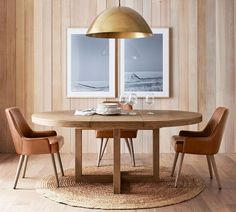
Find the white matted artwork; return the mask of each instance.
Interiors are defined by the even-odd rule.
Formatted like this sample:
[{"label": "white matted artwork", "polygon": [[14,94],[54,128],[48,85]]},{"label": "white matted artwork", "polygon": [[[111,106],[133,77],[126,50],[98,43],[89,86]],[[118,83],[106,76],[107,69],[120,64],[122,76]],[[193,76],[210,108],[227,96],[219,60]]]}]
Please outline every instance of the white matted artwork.
[{"label": "white matted artwork", "polygon": [[67,32],[67,96],[70,97],[115,97],[115,41],[111,39],[96,39],[85,36],[87,29],[83,28],[69,28]]},{"label": "white matted artwork", "polygon": [[159,28],[155,29],[152,29],[154,35],[152,37],[135,39],[125,39],[121,40],[120,71],[120,79],[121,93],[127,93],[125,94],[136,93],[140,97],[144,97],[148,94],[152,93],[156,97],[169,97],[169,28]]}]

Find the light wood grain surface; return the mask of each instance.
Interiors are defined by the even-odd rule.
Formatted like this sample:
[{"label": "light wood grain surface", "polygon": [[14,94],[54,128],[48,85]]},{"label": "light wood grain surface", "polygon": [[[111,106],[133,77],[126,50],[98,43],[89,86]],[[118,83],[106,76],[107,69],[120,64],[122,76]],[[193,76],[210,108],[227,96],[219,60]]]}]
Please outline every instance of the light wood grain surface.
[{"label": "light wood grain surface", "polygon": [[[236,5],[235,0],[121,0],[122,5],[131,7],[141,13],[152,27],[170,27],[170,89],[171,97],[167,99],[157,99],[151,109],[185,110],[203,113],[203,122],[199,125],[163,129],[160,133],[161,140],[169,140],[173,134],[177,134],[180,129],[190,129],[194,130],[201,129],[206,123],[217,106],[224,106],[230,109],[230,114],[220,152],[236,152],[236,109],[235,105],[236,99],[236,91],[235,87],[236,77],[235,63],[236,47],[235,37],[236,29]],[[0,8],[0,58],[1,80],[0,99],[1,103],[0,114],[0,152],[13,152],[14,148],[10,136],[4,112],[5,107],[19,106],[29,122],[33,113],[49,110],[62,110],[85,109],[107,99],[72,99],[66,98],[66,46],[66,31],[68,27],[88,27],[92,19],[106,8],[119,5],[117,0],[2,0]],[[151,132],[139,130],[138,137],[134,143],[135,152],[146,153],[151,153],[152,145],[145,140],[150,140]],[[64,152],[74,152],[74,130],[55,128],[67,141],[62,150]],[[90,144],[95,138],[95,132],[89,131],[83,133],[83,140],[87,141],[83,148],[84,152],[98,152],[99,146]],[[159,144],[161,152],[172,152],[169,142],[164,142]],[[150,109],[145,103],[144,99],[139,99],[136,109]],[[122,152],[128,152],[122,142],[121,147]],[[112,152],[112,145],[108,144],[107,152]],[[30,123],[36,130],[41,128]]]},{"label": "light wood grain surface", "polygon": [[106,116],[100,115],[84,116],[80,116],[74,115],[75,111],[56,111],[37,113],[32,115],[32,122],[36,124],[49,126],[64,127],[76,128],[85,129],[148,129],[146,130],[156,129],[164,127],[168,127],[184,125],[194,124],[198,123],[202,121],[202,116],[200,113],[184,111],[164,110],[151,110],[155,114],[151,115],[147,114],[150,110],[135,110],[136,115],[112,115]]}]

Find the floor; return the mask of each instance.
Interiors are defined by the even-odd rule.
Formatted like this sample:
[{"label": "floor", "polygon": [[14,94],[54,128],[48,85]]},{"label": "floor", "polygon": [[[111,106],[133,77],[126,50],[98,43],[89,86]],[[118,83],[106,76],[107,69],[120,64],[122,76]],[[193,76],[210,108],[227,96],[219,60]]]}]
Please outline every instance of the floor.
[{"label": "floor", "polygon": [[[100,211],[72,207],[54,202],[39,195],[34,188],[37,181],[44,176],[49,174],[53,174],[53,170],[50,156],[48,155],[33,156],[29,158],[29,161],[25,179],[19,178],[18,187],[15,191],[12,187],[19,156],[6,154],[0,154],[0,212],[22,211],[27,212],[42,212],[88,211]],[[175,205],[161,208],[144,210],[138,210],[139,212],[144,211],[152,212],[161,211],[197,211],[236,211],[236,154],[218,154],[216,157],[216,161],[221,179],[223,189],[219,192],[215,180],[210,180],[208,171],[206,158],[203,156],[198,156],[186,155],[185,159],[184,159],[183,172],[197,175],[204,179],[206,185],[206,189],[194,199]],[[62,154],[64,169],[74,167],[74,159],[73,154]],[[136,158],[137,164],[142,165],[146,165],[151,164],[151,155],[138,155],[137,153]],[[84,160],[82,165],[89,166],[96,165],[96,155],[92,154],[83,155]],[[173,154],[161,154],[161,165],[171,167],[173,158]],[[101,164],[111,164],[112,160],[111,156],[105,154],[105,157]],[[130,160],[128,155],[122,155],[122,163],[129,163]]]}]

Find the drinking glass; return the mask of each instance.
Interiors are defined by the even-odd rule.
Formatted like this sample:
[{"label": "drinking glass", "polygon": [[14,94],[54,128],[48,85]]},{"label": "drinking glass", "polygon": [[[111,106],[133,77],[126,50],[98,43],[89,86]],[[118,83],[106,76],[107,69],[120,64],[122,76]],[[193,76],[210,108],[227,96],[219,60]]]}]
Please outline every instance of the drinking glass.
[{"label": "drinking glass", "polygon": [[[137,95],[135,93],[131,93],[129,96],[129,101],[128,102],[131,106],[132,104],[132,108],[136,103],[137,105],[138,100]],[[133,111],[128,114],[132,115],[136,115],[136,112],[133,112]]]},{"label": "drinking glass", "polygon": [[[147,94],[145,99],[145,103],[151,106],[154,102],[155,98],[154,100],[154,94]],[[152,112],[151,111],[147,112],[147,114],[151,115],[155,113]]]},{"label": "drinking glass", "polygon": [[124,105],[128,104],[128,96],[124,94],[121,94],[119,98],[119,102],[122,107],[122,112],[120,113],[126,115],[127,114],[123,109]]}]

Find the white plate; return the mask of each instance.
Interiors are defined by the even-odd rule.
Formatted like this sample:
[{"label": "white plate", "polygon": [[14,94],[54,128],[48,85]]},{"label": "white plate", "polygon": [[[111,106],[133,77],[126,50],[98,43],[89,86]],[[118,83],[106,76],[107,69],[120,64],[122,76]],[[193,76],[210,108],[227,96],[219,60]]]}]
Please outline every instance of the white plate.
[{"label": "white plate", "polygon": [[98,110],[97,108],[96,113],[96,114],[103,115],[119,115],[121,112],[121,110],[120,110],[106,111],[106,112],[103,110]]},{"label": "white plate", "polygon": [[103,104],[98,104],[97,107],[98,108],[100,109],[101,107],[101,109],[108,108],[116,109],[119,108],[117,103],[101,103]]}]

